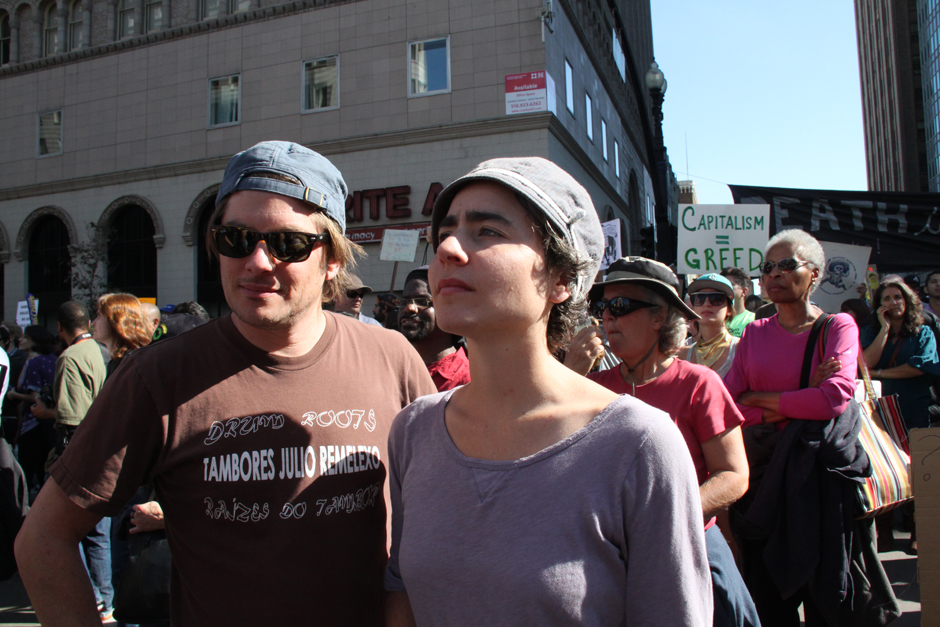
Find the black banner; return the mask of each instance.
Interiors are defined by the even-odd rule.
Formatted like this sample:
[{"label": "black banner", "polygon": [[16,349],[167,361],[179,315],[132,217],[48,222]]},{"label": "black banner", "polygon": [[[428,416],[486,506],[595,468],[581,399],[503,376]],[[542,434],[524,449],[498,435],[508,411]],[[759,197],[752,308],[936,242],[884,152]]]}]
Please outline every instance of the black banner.
[{"label": "black banner", "polygon": [[820,240],[871,247],[870,264],[877,264],[880,272],[913,272],[940,269],[940,194],[917,193],[839,191],[757,187],[729,184],[735,204],[770,204],[770,234],[789,228],[801,228]]}]

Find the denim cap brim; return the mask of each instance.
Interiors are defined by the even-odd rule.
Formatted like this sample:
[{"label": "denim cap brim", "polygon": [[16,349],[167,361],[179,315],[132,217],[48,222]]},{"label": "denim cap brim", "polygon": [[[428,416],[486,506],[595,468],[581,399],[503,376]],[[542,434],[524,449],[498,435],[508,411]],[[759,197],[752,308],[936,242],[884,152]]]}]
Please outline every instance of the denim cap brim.
[{"label": "denim cap brim", "polygon": [[[318,208],[340,226],[341,231],[345,233],[347,187],[339,170],[327,159],[318,153],[296,143],[280,141],[265,141],[237,154],[228,163],[216,200],[217,206],[233,193],[248,190],[274,193],[300,200]],[[269,178],[248,176],[257,173],[269,173],[290,176],[300,181],[300,185]]]},{"label": "denim cap brim", "polygon": [[599,298],[605,286],[620,283],[631,283],[648,287],[668,301],[670,305],[678,309],[687,320],[698,320],[702,317],[689,307],[679,295],[679,283],[678,278],[672,270],[666,265],[654,260],[640,257],[624,257],[611,264],[603,281],[595,283],[592,290],[592,297]]},{"label": "denim cap brim", "polygon": [[714,289],[724,294],[728,299],[733,301],[734,297],[734,291],[732,283],[726,278],[719,274],[715,273],[711,273],[700,276],[689,284],[688,291],[689,294],[693,294],[703,289]]},{"label": "denim cap brim", "polygon": [[434,204],[431,223],[431,240],[436,249],[438,242],[438,229],[454,198],[462,188],[471,183],[489,181],[499,183],[524,196],[536,206],[547,221],[576,252],[580,260],[588,265],[588,269],[576,278],[573,295],[576,299],[585,298],[600,267],[605,245],[603,230],[589,194],[578,182],[565,171],[550,161],[539,157],[491,159],[480,164],[469,173],[455,180],[442,190]]}]

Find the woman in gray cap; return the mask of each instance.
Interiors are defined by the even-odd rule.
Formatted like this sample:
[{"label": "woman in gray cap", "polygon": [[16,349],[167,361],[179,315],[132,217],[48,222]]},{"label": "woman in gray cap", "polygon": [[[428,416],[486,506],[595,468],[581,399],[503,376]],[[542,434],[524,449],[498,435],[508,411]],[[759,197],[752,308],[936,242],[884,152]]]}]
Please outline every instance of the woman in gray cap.
[{"label": "woman in gray cap", "polygon": [[449,185],[438,198],[432,215],[431,238],[436,252],[428,272],[439,327],[467,339],[472,381],[460,388],[419,399],[397,417],[389,437],[389,473],[392,508],[392,542],[385,586],[390,592],[389,625],[712,625],[711,593],[695,474],[680,434],[664,414],[631,398],[620,397],[563,367],[552,355],[569,337],[575,321],[585,314],[586,296],[604,250],[602,230],[587,192],[565,172],[547,160],[529,158],[491,160]]},{"label": "woman in gray cap", "polygon": [[592,294],[594,315],[602,320],[612,352],[623,362],[617,367],[587,376],[614,392],[635,397],[669,414],[683,435],[697,472],[714,596],[714,626],[740,627],[760,625],[756,609],[725,539],[716,525],[716,516],[744,494],[748,485],[748,465],[740,427],[744,420],[718,375],[707,367],[676,359],[686,338],[687,320],[699,320],[699,315],[685,304],[678,292],[680,284],[672,270],[660,262],[640,257],[627,257],[612,263],[604,281],[596,284]]}]

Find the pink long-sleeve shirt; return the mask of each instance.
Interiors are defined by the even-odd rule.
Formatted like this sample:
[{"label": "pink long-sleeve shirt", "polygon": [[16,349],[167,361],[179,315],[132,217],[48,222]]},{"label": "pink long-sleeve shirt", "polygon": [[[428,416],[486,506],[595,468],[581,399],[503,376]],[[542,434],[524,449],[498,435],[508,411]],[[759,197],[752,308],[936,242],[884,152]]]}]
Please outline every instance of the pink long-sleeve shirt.
[{"label": "pink long-sleeve shirt", "polygon": [[[736,400],[746,391],[782,392],[779,403],[779,412],[788,418],[819,420],[829,420],[841,414],[854,396],[856,385],[855,380],[859,347],[857,326],[849,314],[836,314],[829,327],[823,361],[833,356],[841,362],[841,370],[828,378],[817,388],[799,389],[803,356],[810,331],[794,335],[782,328],[776,316],[756,321],[747,326],[730,371],[724,380],[732,398]],[[739,404],[738,407],[745,419],[745,426],[762,423],[762,408],[746,407]],[[819,366],[820,360],[818,350],[814,350],[811,373]]]}]

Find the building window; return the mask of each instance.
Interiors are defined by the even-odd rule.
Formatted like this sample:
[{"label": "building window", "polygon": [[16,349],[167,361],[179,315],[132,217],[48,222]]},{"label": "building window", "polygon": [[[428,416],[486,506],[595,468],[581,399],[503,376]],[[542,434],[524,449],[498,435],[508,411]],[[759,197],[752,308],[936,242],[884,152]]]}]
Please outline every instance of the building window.
[{"label": "building window", "polygon": [[409,43],[409,96],[422,96],[450,92],[450,80],[449,37]]},{"label": "building window", "polygon": [[123,39],[134,35],[135,27],[135,14],[134,0],[120,0],[118,7],[119,38]]},{"label": "building window", "polygon": [[339,107],[339,56],[334,56],[325,58],[303,62],[303,112],[335,108]]},{"label": "building window", "polygon": [[612,54],[622,80],[625,81],[626,67],[626,61],[624,51],[617,33],[616,28],[612,28],[612,39],[613,43],[612,48]]},{"label": "building window", "polygon": [[68,51],[76,50],[82,47],[84,43],[84,33],[81,0],[73,0],[69,7],[68,18]]},{"label": "building window", "polygon": [[108,285],[112,290],[131,293],[139,297],[157,298],[157,257],[155,244],[153,238],[155,230],[153,222],[148,212],[138,205],[127,205],[120,210],[111,221],[107,255],[108,263]]},{"label": "building window", "polygon": [[212,19],[218,17],[220,12],[223,0],[199,0],[199,10],[200,20]]},{"label": "building window", "polygon": [[58,35],[56,11],[56,4],[52,2],[45,8],[43,23],[43,56],[50,56],[56,53]]},{"label": "building window", "polygon": [[233,14],[247,12],[250,8],[251,4],[251,0],[229,0],[228,8],[229,14]]},{"label": "building window", "polygon": [[48,112],[39,114],[38,119],[38,156],[58,155],[62,153],[62,113],[60,109],[59,111]]},{"label": "building window", "polygon": [[588,139],[592,142],[594,141],[592,107],[592,100],[589,94],[585,93],[585,100],[586,114],[585,118],[586,122],[586,128]]},{"label": "building window", "polygon": [[608,153],[607,138],[607,126],[606,122],[602,117],[601,124],[602,153],[603,158],[605,162],[609,161]]},{"label": "building window", "polygon": [[227,77],[210,79],[209,84],[209,112],[208,127],[230,125],[239,123],[239,111],[240,89],[239,75]]},{"label": "building window", "polygon": [[565,59],[565,78],[566,100],[566,107],[573,117],[575,113],[573,79],[573,70],[571,64]]},{"label": "building window", "polygon": [[61,219],[53,215],[45,215],[38,219],[29,236],[27,275],[27,290],[39,300],[39,324],[49,327],[55,320],[56,311],[60,305],[71,298],[71,258],[68,248],[70,242],[67,228]]},{"label": "building window", "polygon": [[0,16],[0,65],[5,65],[10,63],[10,54],[11,34],[10,19],[8,15]]},{"label": "building window", "polygon": [[146,32],[148,33],[160,31],[162,28],[162,0],[146,0],[145,5],[145,14]]},{"label": "building window", "polygon": [[620,179],[620,167],[619,150],[619,146],[618,142],[614,139],[614,160],[615,174],[616,178]]}]

